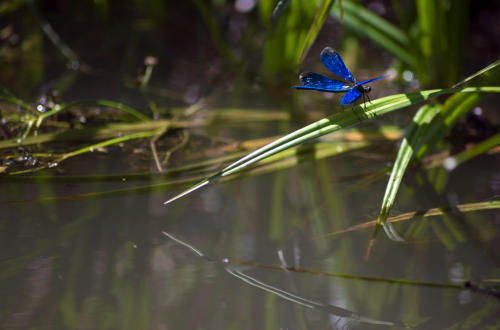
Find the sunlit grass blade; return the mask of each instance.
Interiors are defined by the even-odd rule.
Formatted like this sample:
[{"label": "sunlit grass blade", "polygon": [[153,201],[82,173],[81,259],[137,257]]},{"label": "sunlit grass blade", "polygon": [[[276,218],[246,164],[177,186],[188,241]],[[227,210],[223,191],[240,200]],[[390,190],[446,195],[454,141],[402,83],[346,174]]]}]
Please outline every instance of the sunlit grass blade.
[{"label": "sunlit grass blade", "polygon": [[[394,164],[383,199],[378,221],[380,226],[384,224],[395,201],[395,198],[408,164],[413,157],[414,153],[418,150],[421,144],[425,138],[425,134],[429,134],[428,127],[433,118],[439,113],[439,105],[429,106],[431,105],[423,105],[414,117],[412,124],[407,135],[403,140]],[[389,237],[393,240],[398,241],[404,240],[388,225],[383,227]]]},{"label": "sunlit grass blade", "polygon": [[[470,94],[456,94],[450,97],[444,105],[436,105],[432,107],[423,107],[419,113],[415,116],[407,138],[403,141],[396,159],[393,168],[383,199],[378,221],[378,227],[383,226],[384,230],[390,239],[397,241],[402,240],[391,225],[385,225],[387,217],[394,204],[397,193],[409,161],[414,157],[421,158],[431,148],[447,134],[459,119],[467,113],[479,100],[479,93],[472,93]],[[374,235],[375,236],[379,228],[376,228]]]},{"label": "sunlit grass blade", "polygon": [[448,157],[444,162],[443,166],[448,170],[452,170],[461,164],[479,155],[486,153],[492,149],[500,145],[500,134],[498,134],[470,148],[465,150],[454,156]]},{"label": "sunlit grass blade", "polygon": [[62,162],[68,159],[76,156],[82,154],[92,152],[98,149],[136,139],[140,139],[157,135],[162,133],[165,131],[162,129],[155,130],[135,133],[114,138],[110,139],[97,143],[86,146],[73,151],[58,155],[51,154],[47,155],[52,160],[45,164],[37,167],[31,168],[26,169],[9,173],[10,175],[14,175],[35,172],[33,171],[38,171],[47,167],[51,167],[58,166]]},{"label": "sunlit grass blade", "polygon": [[336,0],[323,0],[320,5],[320,6],[316,12],[314,19],[305,38],[304,42],[297,61],[296,65],[299,65],[304,59],[317,36],[330,12],[331,8],[335,1]]},{"label": "sunlit grass blade", "polygon": [[[464,213],[471,212],[494,209],[500,209],[500,201],[490,201],[457,205],[453,207],[449,206],[405,213],[392,217],[387,218],[387,223],[394,223],[411,220],[421,220],[429,217],[441,215],[451,212],[460,212]],[[365,229],[371,228],[377,225],[377,219],[356,225],[337,231],[326,234],[317,238],[324,238],[337,236],[341,234],[352,232]]]},{"label": "sunlit grass blade", "polygon": [[[410,43],[405,33],[401,30],[376,14],[360,5],[350,1],[345,1],[342,3],[343,15],[343,20],[345,24],[361,35],[365,35],[396,56],[400,60],[412,66],[416,63],[415,55],[410,52]],[[340,18],[340,9],[335,6],[331,11],[334,16]]]},{"label": "sunlit grass blade", "polygon": [[40,115],[35,126],[39,127],[44,120],[49,117],[75,106],[86,105],[90,105],[103,106],[113,108],[124,112],[132,116],[141,121],[147,121],[151,119],[144,115],[139,111],[133,108],[122,103],[108,100],[82,100],[68,103],[55,107],[51,110],[44,113]]},{"label": "sunlit grass blade", "polygon": [[[448,98],[446,102],[442,105],[438,104],[431,107],[427,106],[422,107],[418,113],[414,117],[410,131],[400,147],[382,202],[380,213],[377,221],[378,225],[375,229],[373,236],[374,238],[382,226],[389,238],[398,241],[402,240],[391,225],[384,225],[391,209],[394,204],[396,195],[409,162],[413,157],[420,159],[447,134],[458,121],[462,117],[475,106],[480,99],[479,93],[472,93],[468,94],[458,93]],[[480,70],[483,74],[493,69],[496,66],[489,66],[487,70]]]},{"label": "sunlit grass blade", "polygon": [[487,72],[492,70],[498,66],[500,65],[500,60],[498,60],[493,63],[489,65],[483,69],[470,76],[463,80],[452,86],[452,88],[454,88],[467,83],[468,82],[480,76],[482,76],[487,73]]},{"label": "sunlit grass blade", "polygon": [[184,192],[166,201],[164,204],[170,203],[204,186],[208,183],[233,173],[245,167],[289,148],[310,140],[359,123],[361,119],[357,113],[362,112],[365,119],[371,118],[403,108],[407,106],[417,104],[439,96],[452,93],[493,92],[500,92],[500,86],[492,86],[490,87],[474,87],[451,89],[438,89],[406,94],[400,94],[389,96],[375,100],[370,104],[363,104],[354,108],[353,111],[347,111],[335,114],[327,118],[322,119],[289,134],[263,147],[258,149],[223,169],[219,172],[189,189],[188,193]]},{"label": "sunlit grass blade", "polygon": [[468,94],[456,94],[449,97],[440,109],[440,116],[436,118],[430,125],[428,130],[434,134],[429,134],[429,139],[421,147],[416,154],[416,159],[422,159],[432,147],[436,145],[459,120],[465,115],[480,101],[480,97],[479,93],[472,93]]},{"label": "sunlit grass blade", "polygon": [[83,139],[89,139],[93,140],[104,139],[118,136],[116,135],[137,132],[142,132],[154,130],[168,126],[168,127],[173,129],[178,128],[186,128],[189,124],[185,122],[178,122],[167,120],[157,120],[159,121],[154,121],[135,123],[110,123],[103,125],[72,130],[68,129],[36,135],[32,135],[27,137],[21,141],[17,138],[0,141],[0,149],[11,148],[21,145],[26,146],[36,144],[59,142],[68,142]]},{"label": "sunlit grass blade", "polygon": [[416,14],[416,22],[418,25],[418,30],[414,39],[413,50],[419,54],[417,66],[415,69],[420,80],[425,85],[450,85],[456,82],[459,77],[462,61],[465,36],[465,23],[470,14],[469,1],[454,1],[451,3],[441,0],[432,1],[424,0],[415,0]]}]

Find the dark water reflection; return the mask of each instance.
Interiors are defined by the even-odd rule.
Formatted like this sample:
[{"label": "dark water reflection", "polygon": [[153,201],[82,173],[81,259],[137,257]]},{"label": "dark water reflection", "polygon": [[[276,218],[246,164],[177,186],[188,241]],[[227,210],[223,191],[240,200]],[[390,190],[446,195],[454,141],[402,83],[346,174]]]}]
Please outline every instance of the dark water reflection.
[{"label": "dark water reflection", "polygon": [[[341,235],[333,239],[316,239],[317,236],[371,219],[369,213],[376,209],[385,184],[384,180],[364,190],[350,194],[341,193],[351,182],[335,183],[321,180],[319,174],[329,170],[331,180],[357,162],[354,156],[339,160],[307,163],[290,170],[213,186],[166,207],[161,202],[173,192],[133,194],[115,197],[66,200],[55,203],[28,203],[2,205],[1,234],[1,297],[2,322],[8,329],[41,326],[45,328],[215,329],[359,329],[402,328],[404,324],[430,329],[444,328],[469,322],[492,324],[500,311],[498,299],[466,289],[401,284],[324,276],[221,262],[225,258],[276,266],[280,265],[356,275],[434,282],[459,283],[465,279],[490,279],[498,277],[498,231],[494,228],[499,212],[487,211],[410,221],[395,227],[402,233],[407,233],[408,242],[396,243],[379,234],[370,259],[364,259],[371,231],[367,230]],[[45,195],[74,195],[91,190],[98,191],[119,185],[99,182],[73,184],[42,181],[38,184],[24,183],[4,183],[3,201],[24,200]],[[404,186],[399,209],[413,210],[439,205],[419,188]],[[463,168],[451,176],[448,195],[465,202],[480,191],[458,189],[467,183]],[[496,170],[489,163],[478,161],[474,169],[481,168],[479,180],[493,176]],[[188,244],[202,252],[202,256],[182,244]],[[375,160],[364,166],[381,166]],[[165,230],[181,243],[164,235]],[[409,173],[409,182],[417,174]]]}]

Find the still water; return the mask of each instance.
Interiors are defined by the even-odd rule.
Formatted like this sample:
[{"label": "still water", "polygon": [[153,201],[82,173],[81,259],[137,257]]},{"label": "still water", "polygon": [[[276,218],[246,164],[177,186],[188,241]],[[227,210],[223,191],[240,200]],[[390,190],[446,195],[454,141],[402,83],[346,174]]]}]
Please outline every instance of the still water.
[{"label": "still water", "polygon": [[[345,179],[350,173],[384,166],[383,162],[356,155],[346,155],[325,160],[305,162],[291,169],[214,185],[167,206],[161,204],[177,190],[156,191],[90,198],[81,194],[155,183],[151,181],[124,181],[112,182],[72,180],[58,181],[57,177],[43,176],[35,181],[3,182],[1,227],[1,317],[4,328],[145,329],[375,329],[412,327],[430,329],[450,328],[455,324],[477,326],[497,324],[500,306],[497,298],[483,292],[446,286],[463,280],[487,281],[498,277],[499,252],[498,211],[483,211],[410,220],[397,225],[396,229],[407,236],[403,243],[389,241],[383,232],[378,235],[369,258],[365,257],[372,230],[365,229],[326,238],[321,236],[374,218],[385,183],[383,179],[352,192],[347,191],[357,180]],[[466,166],[451,173],[446,190],[437,198],[414,183],[426,176],[416,171],[408,172],[397,209],[403,212],[441,206],[448,197],[463,204],[489,192],[488,184],[469,185],[470,169]],[[475,181],[489,183],[498,173],[496,164],[478,159],[474,163]],[[100,158],[98,173],[115,173],[117,160],[109,162],[109,157],[91,155],[92,162]],[[67,171],[79,172],[85,160],[66,162]],[[45,196],[74,196],[69,199],[46,202],[36,201]],[[306,272],[283,270],[285,266],[310,270]],[[423,283],[393,283],[392,279],[418,281]],[[337,272],[353,276],[349,278],[337,277]]]}]

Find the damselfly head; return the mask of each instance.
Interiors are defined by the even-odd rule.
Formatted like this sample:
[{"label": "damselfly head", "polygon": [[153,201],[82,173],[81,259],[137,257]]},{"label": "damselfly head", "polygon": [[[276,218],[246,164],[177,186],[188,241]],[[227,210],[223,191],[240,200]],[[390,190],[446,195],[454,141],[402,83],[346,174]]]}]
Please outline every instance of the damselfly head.
[{"label": "damselfly head", "polygon": [[360,85],[359,87],[358,85],[358,90],[362,93],[369,93],[371,91],[371,87],[369,86]]}]

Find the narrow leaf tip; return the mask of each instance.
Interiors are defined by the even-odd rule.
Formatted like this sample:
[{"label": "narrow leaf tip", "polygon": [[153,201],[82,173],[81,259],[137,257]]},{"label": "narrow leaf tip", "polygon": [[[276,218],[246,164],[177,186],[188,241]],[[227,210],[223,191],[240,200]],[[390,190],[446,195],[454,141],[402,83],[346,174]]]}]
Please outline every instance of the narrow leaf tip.
[{"label": "narrow leaf tip", "polygon": [[179,194],[164,202],[163,204],[166,205],[179,199],[204,186],[210,182],[209,180],[205,180],[201,182],[200,183],[193,186],[187,190]]}]

